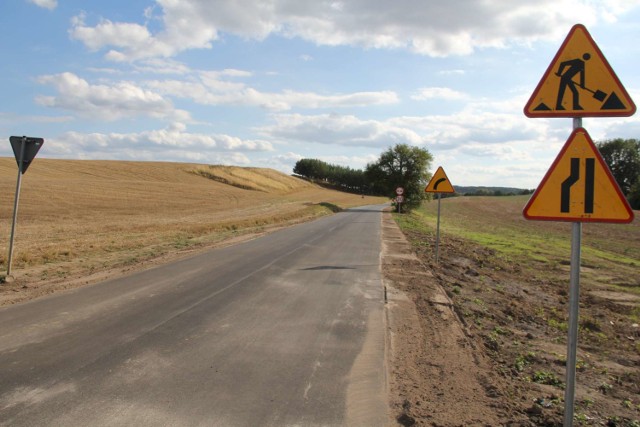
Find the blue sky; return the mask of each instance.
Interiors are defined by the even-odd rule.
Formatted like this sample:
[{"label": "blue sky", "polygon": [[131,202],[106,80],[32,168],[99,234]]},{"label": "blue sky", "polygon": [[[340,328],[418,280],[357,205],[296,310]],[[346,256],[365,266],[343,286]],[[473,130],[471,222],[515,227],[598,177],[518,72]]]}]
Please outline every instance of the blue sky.
[{"label": "blue sky", "polygon": [[[598,0],[450,0],[445,2],[424,0],[264,0],[7,0],[0,2],[0,49],[2,57],[0,119],[0,156],[13,156],[8,139],[12,134],[46,138],[38,158],[151,160],[269,167],[289,173],[300,158],[314,158],[360,169],[398,142],[427,148],[434,156],[432,172],[441,165],[454,185],[484,185],[535,188],[571,132],[571,118],[525,118],[522,110],[573,24],[584,23],[633,100],[640,101],[640,1]],[[640,119],[634,116],[618,118],[585,118],[583,124],[595,141],[613,138],[640,138]]]}]

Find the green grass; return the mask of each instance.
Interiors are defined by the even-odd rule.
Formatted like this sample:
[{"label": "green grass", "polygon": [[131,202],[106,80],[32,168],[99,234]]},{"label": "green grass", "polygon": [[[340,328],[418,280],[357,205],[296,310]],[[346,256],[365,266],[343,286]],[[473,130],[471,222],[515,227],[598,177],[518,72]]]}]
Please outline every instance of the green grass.
[{"label": "green grass", "polygon": [[[441,242],[446,242],[447,236],[454,236],[494,250],[497,256],[508,262],[539,269],[544,265],[556,271],[562,264],[566,267],[571,255],[572,224],[565,222],[529,221],[524,219],[522,212],[529,196],[507,197],[459,197],[443,199],[441,203],[441,216],[440,220]],[[581,265],[591,267],[589,272],[582,275],[591,283],[636,294],[640,293],[640,225],[637,219],[631,224],[586,223],[582,225],[581,254]],[[413,231],[434,236],[437,222],[437,202],[431,200],[409,214],[396,215],[396,220],[404,231]]]}]

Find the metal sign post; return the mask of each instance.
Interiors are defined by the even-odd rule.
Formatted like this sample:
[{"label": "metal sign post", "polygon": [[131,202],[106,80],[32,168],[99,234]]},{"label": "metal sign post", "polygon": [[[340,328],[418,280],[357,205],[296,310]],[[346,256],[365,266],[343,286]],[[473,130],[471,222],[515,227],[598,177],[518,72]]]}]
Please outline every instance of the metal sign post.
[{"label": "metal sign post", "polygon": [[437,220],[436,237],[435,254],[435,258],[437,264],[439,261],[439,251],[440,229],[440,223],[441,201],[441,193],[437,193],[438,204],[437,213]]},{"label": "metal sign post", "polygon": [[[572,229],[571,255],[570,280],[569,311],[569,323],[567,347],[566,376],[564,427],[573,427],[574,412],[577,354],[578,329],[579,317],[579,296],[581,253],[581,246],[582,222],[572,222]],[[582,118],[573,118],[573,129],[582,128]]]},{"label": "metal sign post", "polygon": [[395,200],[398,207],[398,213],[402,213],[402,208],[401,210],[402,204],[403,202],[404,204],[404,196],[400,195],[396,197]]},{"label": "metal sign post", "polygon": [[580,276],[581,250],[581,239],[582,223],[578,222],[573,222],[572,227],[571,259],[570,280],[569,315],[569,325],[567,347],[566,378],[565,399],[565,410],[564,427],[573,427],[576,375],[577,351],[579,313],[579,298]]},{"label": "metal sign post", "polygon": [[8,260],[7,263],[7,276],[10,276],[12,263],[13,252],[13,248],[17,218],[19,199],[21,187],[22,176],[26,171],[45,141],[41,138],[23,137],[11,136],[10,141],[18,166],[18,173],[15,196],[13,218],[10,239]]},{"label": "metal sign post", "polygon": [[13,253],[13,248],[15,233],[15,228],[16,224],[21,184],[23,172],[24,156],[26,144],[26,137],[22,137],[20,147],[20,153],[18,157],[18,174],[16,187],[14,204],[12,225],[10,238],[9,251],[7,265],[7,276],[11,275],[11,269]]}]

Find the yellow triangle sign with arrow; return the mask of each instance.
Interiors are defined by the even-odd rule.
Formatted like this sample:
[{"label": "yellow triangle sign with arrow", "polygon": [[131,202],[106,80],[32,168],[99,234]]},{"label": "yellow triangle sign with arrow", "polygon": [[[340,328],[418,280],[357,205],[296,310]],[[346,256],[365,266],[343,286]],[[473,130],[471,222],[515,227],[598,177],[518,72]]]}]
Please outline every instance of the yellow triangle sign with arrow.
[{"label": "yellow triangle sign with arrow", "polygon": [[431,179],[425,188],[425,192],[440,193],[455,193],[454,189],[442,167],[439,167],[436,171]]}]

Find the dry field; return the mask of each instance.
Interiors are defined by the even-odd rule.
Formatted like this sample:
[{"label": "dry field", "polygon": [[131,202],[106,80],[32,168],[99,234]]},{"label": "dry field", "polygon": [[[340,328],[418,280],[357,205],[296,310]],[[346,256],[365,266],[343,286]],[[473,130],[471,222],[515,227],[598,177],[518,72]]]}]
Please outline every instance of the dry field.
[{"label": "dry field", "polygon": [[[65,288],[72,288],[161,262],[199,250],[254,236],[280,227],[324,215],[341,208],[385,202],[382,198],[365,197],[324,189],[314,184],[267,169],[168,163],[142,162],[52,160],[36,158],[23,178],[12,266],[12,278],[0,286],[0,305],[14,303]],[[18,165],[13,158],[0,158],[0,272],[6,272],[9,240]]]}]

